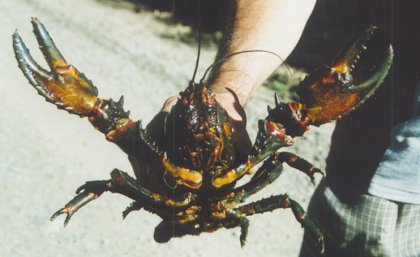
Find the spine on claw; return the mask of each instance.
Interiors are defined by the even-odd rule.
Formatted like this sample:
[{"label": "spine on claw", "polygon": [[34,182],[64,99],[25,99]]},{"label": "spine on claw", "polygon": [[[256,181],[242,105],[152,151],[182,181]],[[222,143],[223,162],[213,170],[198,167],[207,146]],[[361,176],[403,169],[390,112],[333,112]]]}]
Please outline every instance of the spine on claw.
[{"label": "spine on claw", "polygon": [[[123,107],[124,101],[123,95],[117,102],[116,102],[111,99],[102,99],[98,98],[97,104],[96,104],[88,118],[92,125],[98,130],[105,134],[106,139],[116,144],[129,155],[135,155],[141,152],[146,153],[153,153],[158,155],[162,155],[160,151],[154,143],[145,132],[141,125],[141,121],[134,121],[129,118],[129,111],[125,111]],[[146,148],[152,151],[145,151]]]},{"label": "spine on claw", "polygon": [[108,140],[112,141],[115,137],[118,130],[125,129],[132,126],[134,122],[129,119],[129,111],[125,112],[123,106],[124,99],[121,97],[118,102],[115,102],[111,99],[108,100],[104,99],[98,99],[97,103],[93,110],[91,115],[89,116],[89,120],[94,127],[106,135]]},{"label": "spine on claw", "polygon": [[251,156],[258,161],[263,159],[279,148],[294,145],[293,137],[302,136],[309,128],[310,120],[303,114],[305,109],[305,105],[297,102],[289,103],[280,103],[278,96],[275,94],[275,108],[268,107],[268,111],[269,115],[263,120],[259,120],[259,128],[256,140],[251,153]]},{"label": "spine on claw", "polygon": [[305,104],[298,102],[285,103],[281,103],[277,94],[275,94],[275,105],[274,109],[268,106],[268,110],[269,116],[265,119],[273,122],[277,122],[281,123],[284,127],[287,134],[293,137],[298,136],[302,136],[305,132],[309,130],[310,121],[305,114],[305,110],[306,108]]}]

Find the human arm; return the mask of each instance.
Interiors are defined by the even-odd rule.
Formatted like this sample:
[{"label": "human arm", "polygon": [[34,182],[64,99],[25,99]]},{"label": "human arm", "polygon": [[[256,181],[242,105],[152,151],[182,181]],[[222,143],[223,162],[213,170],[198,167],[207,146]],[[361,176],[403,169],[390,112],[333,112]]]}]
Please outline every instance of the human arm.
[{"label": "human arm", "polygon": [[[236,0],[231,7],[228,24],[221,44],[219,48],[216,60],[240,51],[255,50],[271,51],[276,55],[265,52],[249,52],[235,55],[230,58],[223,59],[220,65],[215,66],[206,82],[215,93],[217,102],[224,108],[231,119],[235,132],[233,136],[234,143],[239,151],[238,155],[245,156],[252,145],[246,130],[246,121],[243,107],[256,89],[288,56],[292,51],[297,43],[303,31],[305,25],[313,9],[316,0],[293,1],[285,0]],[[178,96],[173,96],[166,101],[161,111],[150,124],[155,124],[159,122],[178,100]],[[150,133],[154,132],[158,134],[163,132],[156,129],[160,125],[150,125]]]},{"label": "human arm", "polygon": [[[316,0],[293,1],[285,0],[237,0],[232,4],[229,19],[223,40],[218,50],[217,59],[236,52],[247,50],[261,50],[270,51],[278,55],[281,59],[272,54],[261,52],[250,52],[236,55],[226,59],[212,70],[208,82],[209,86],[215,93],[218,101],[226,110],[231,118],[242,122],[243,118],[235,107],[235,97],[226,88],[230,89],[237,95],[240,105],[244,106],[258,86],[289,56],[300,38],[306,23],[314,7]],[[172,97],[164,104],[163,111],[169,111],[178,98]]]},{"label": "human arm", "polygon": [[237,52],[247,50],[261,50],[270,51],[278,55],[281,59],[272,54],[261,52],[250,52],[236,55],[227,59],[213,70],[209,80],[210,86],[216,94],[217,100],[227,111],[231,117],[236,120],[242,119],[234,107],[235,100],[233,96],[226,88],[230,89],[236,94],[241,105],[245,105],[258,86],[289,56],[300,38],[306,23],[315,5],[315,0],[296,1],[282,0],[236,0],[231,9],[230,20],[222,43],[218,52],[218,58]]}]

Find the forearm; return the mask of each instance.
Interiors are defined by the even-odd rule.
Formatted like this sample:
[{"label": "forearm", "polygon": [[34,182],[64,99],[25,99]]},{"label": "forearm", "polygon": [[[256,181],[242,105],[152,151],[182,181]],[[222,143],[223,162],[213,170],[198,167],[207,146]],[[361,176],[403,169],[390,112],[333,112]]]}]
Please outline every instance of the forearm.
[{"label": "forearm", "polygon": [[225,39],[219,49],[218,58],[240,51],[249,50],[264,50],[276,53],[281,59],[275,55],[263,52],[254,52],[238,54],[228,58],[213,70],[209,80],[210,86],[215,92],[217,97],[222,104],[234,118],[238,118],[230,110],[230,106],[225,103],[232,102],[233,97],[225,88],[230,88],[237,95],[241,105],[245,105],[247,101],[254,91],[288,56],[292,51],[297,43],[301,35],[305,25],[313,9],[316,0],[293,1],[289,0],[237,0],[234,7],[232,7],[231,20],[225,33]]}]

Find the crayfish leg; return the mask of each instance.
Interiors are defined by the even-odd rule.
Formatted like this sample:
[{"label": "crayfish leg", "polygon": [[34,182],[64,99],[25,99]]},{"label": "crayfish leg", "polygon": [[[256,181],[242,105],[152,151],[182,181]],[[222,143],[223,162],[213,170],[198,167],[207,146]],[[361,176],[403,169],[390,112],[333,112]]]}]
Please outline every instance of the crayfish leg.
[{"label": "crayfish leg", "polygon": [[312,164],[306,160],[292,153],[288,152],[280,152],[279,154],[279,158],[281,162],[285,162],[286,163],[290,166],[294,168],[303,172],[310,177],[312,183],[316,183],[314,181],[314,176],[317,172],[318,173],[324,176],[324,172],[317,168]]},{"label": "crayfish leg", "polygon": [[296,219],[302,226],[311,236],[316,242],[318,248],[321,253],[324,252],[324,238],[318,227],[311,221],[299,203],[290,198],[287,194],[281,194],[283,195],[278,195],[267,198],[241,206],[235,209],[242,215],[248,216],[260,213],[270,212],[276,209],[282,208],[283,209],[290,208],[292,211]]},{"label": "crayfish leg", "polygon": [[76,191],[77,195],[62,208],[53,214],[50,219],[52,221],[57,217],[62,214],[66,214],[66,218],[64,222],[64,226],[66,226],[70,220],[73,214],[77,212],[81,208],[91,201],[96,199],[104,192],[109,190],[109,181],[91,181],[86,183],[80,187]]}]

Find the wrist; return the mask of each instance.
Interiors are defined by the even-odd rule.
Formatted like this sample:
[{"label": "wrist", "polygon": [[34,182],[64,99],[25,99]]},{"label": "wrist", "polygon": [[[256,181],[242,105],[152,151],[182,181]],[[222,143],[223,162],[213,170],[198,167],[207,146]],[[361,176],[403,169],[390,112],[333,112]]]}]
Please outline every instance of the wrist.
[{"label": "wrist", "polygon": [[217,99],[219,94],[221,99],[225,101],[233,102],[237,100],[241,106],[244,106],[252,93],[255,82],[248,74],[240,70],[219,70],[215,76],[216,77],[211,78],[209,87],[216,95]]},{"label": "wrist", "polygon": [[272,52],[268,51],[264,52],[255,50],[257,51],[244,52],[228,58],[219,66],[215,66],[210,75],[208,82],[212,90],[217,94],[225,93],[229,92],[224,88],[228,88],[235,92],[241,105],[244,106],[247,102],[258,86],[260,86],[269,75],[278,67],[282,60]]}]

